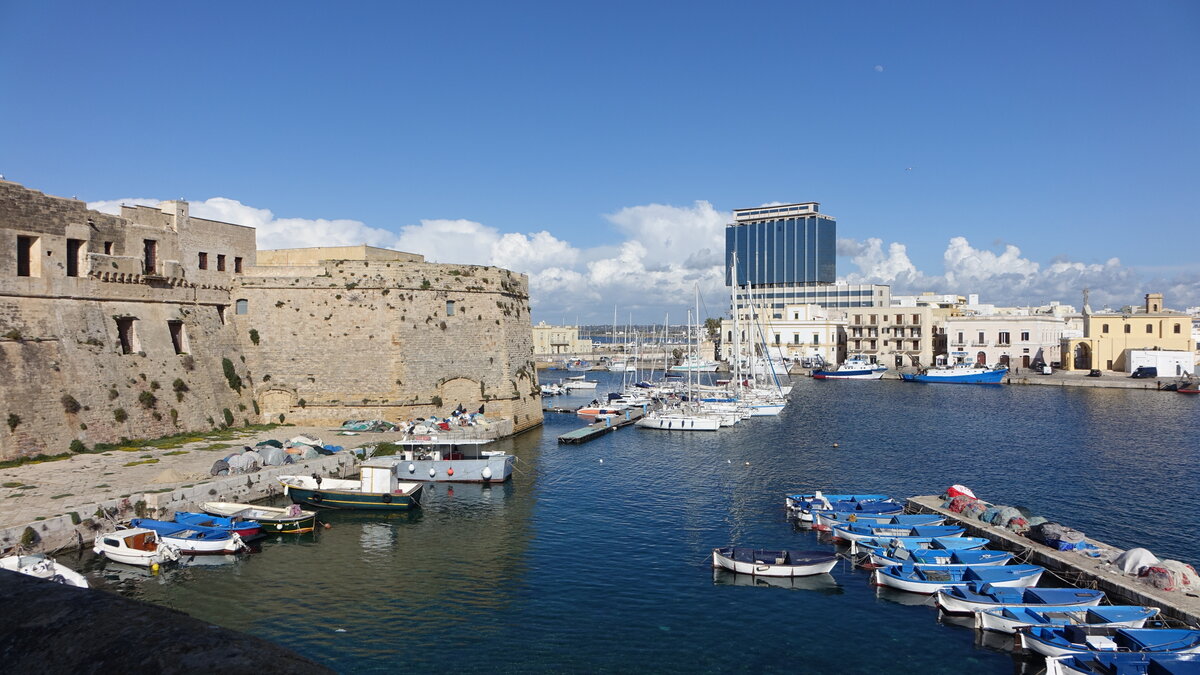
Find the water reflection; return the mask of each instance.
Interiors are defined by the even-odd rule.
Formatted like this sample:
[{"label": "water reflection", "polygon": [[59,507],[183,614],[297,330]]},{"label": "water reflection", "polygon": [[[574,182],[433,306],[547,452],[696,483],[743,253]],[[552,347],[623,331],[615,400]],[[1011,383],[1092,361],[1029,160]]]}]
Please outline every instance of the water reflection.
[{"label": "water reflection", "polygon": [[841,594],[843,590],[834,577],[830,573],[799,577],[766,577],[743,574],[737,574],[723,568],[713,568],[713,584],[717,586],[745,586],[765,588],[814,591],[827,595],[834,595]]}]

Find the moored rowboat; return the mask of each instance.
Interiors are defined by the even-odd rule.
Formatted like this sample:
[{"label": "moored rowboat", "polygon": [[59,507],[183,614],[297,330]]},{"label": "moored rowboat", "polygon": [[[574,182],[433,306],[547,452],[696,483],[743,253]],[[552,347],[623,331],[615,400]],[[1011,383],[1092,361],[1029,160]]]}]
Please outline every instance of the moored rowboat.
[{"label": "moored rowboat", "polygon": [[317,512],[302,510],[298,504],[293,504],[286,508],[222,502],[206,502],[201,505],[201,510],[211,515],[252,520],[261,524],[263,534],[294,534],[311,532],[315,527]]},{"label": "moored rowboat", "polygon": [[721,547],[713,550],[713,566],[729,570],[741,574],[775,577],[793,577],[829,573],[837,563],[837,554],[825,551],[769,550],[738,547]]}]

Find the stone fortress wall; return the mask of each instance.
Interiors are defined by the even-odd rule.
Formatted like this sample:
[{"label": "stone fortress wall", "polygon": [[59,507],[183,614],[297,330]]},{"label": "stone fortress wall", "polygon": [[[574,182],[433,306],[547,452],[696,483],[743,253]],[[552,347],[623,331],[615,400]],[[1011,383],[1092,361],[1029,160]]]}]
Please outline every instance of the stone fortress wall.
[{"label": "stone fortress wall", "polygon": [[[541,423],[540,402],[534,394],[526,279],[503,270],[423,263],[420,256],[363,247],[266,252],[259,268],[253,228],[190,217],[186,201],[165,202],[157,207],[123,207],[121,217],[88,210],[82,201],[49,196],[0,179],[0,459],[66,452],[75,439],[87,444],[211,429],[215,426],[295,418],[337,423],[349,416],[398,419],[429,412],[446,413],[459,402],[472,410],[485,403],[489,415],[510,416],[517,431]],[[448,293],[475,322],[468,329],[465,312],[446,317]],[[317,254],[361,258],[322,264]]]}]

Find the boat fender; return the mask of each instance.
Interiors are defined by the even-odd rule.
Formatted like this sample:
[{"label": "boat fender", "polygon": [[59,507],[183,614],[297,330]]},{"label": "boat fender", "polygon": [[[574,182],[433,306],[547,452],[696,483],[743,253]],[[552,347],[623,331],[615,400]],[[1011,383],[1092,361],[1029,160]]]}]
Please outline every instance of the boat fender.
[{"label": "boat fender", "polygon": [[488,480],[492,477],[493,473],[490,467],[485,466],[481,473],[481,475],[484,480]]},{"label": "boat fender", "polygon": [[452,476],[454,475],[454,471],[452,467],[449,467],[447,470],[447,475]]},{"label": "boat fender", "polygon": [[382,501],[387,504],[393,503],[392,502],[392,495],[390,494],[384,494],[382,497]]},{"label": "boat fender", "polygon": [[436,475],[436,471],[432,466],[429,470],[429,473],[430,477],[434,477]]},{"label": "boat fender", "polygon": [[322,495],[318,493],[314,493],[310,499],[314,502],[318,502],[318,503],[322,501],[323,497]]},{"label": "boat fender", "polygon": [[408,466],[408,470],[410,474],[415,472],[415,464],[411,463]]}]

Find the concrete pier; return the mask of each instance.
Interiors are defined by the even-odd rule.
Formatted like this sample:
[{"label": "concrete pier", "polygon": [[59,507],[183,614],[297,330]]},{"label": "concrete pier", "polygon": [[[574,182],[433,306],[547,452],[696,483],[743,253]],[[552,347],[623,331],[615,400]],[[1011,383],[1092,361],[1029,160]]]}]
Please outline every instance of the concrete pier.
[{"label": "concrete pier", "polygon": [[[1026,562],[1042,566],[1080,587],[1104,590],[1112,603],[1152,606],[1158,607],[1164,616],[1195,626],[1200,626],[1200,589],[1189,591],[1164,591],[1125,575],[1102,561],[1107,558],[1093,559],[1073,551],[1059,551],[1014,533],[1005,528],[982,523],[940,507],[944,500],[940,496],[914,496],[907,500],[908,511],[915,513],[937,514],[946,517],[948,521],[964,527],[968,536],[989,538],[993,548],[1017,553]],[[1104,543],[1088,539],[1088,543],[1098,546],[1105,554],[1121,550]]]}]

